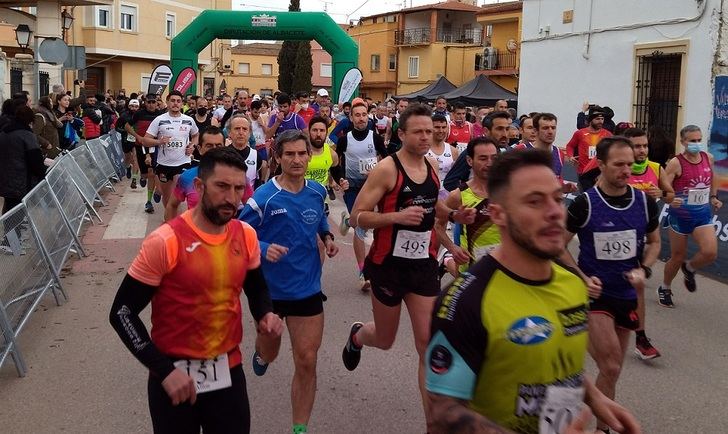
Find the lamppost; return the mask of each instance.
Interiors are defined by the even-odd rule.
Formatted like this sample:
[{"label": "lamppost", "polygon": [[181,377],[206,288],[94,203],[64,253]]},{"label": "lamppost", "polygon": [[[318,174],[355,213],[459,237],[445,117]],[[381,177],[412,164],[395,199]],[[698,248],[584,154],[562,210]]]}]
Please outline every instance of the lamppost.
[{"label": "lamppost", "polygon": [[74,17],[65,9],[64,9],[61,14],[62,34],[62,38],[65,42],[66,31],[70,29],[73,23],[74,19]]},{"label": "lamppost", "polygon": [[19,24],[15,30],[16,37],[16,41],[24,52],[29,46],[32,35],[32,32],[27,24]]}]

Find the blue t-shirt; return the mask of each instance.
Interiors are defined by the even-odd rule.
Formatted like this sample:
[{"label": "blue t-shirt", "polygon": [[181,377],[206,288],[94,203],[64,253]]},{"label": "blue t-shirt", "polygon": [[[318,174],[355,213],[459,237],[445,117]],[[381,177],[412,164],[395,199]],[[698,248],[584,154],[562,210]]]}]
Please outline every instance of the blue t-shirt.
[{"label": "blue t-shirt", "polygon": [[[322,266],[319,254],[317,239],[319,233],[329,232],[329,225],[324,210],[324,200],[327,195],[325,188],[314,181],[306,180],[304,188],[296,194],[282,189],[278,183],[276,177],[257,189],[238,217],[249,224],[256,230],[261,249],[262,270],[273,300],[300,300],[311,296],[321,291],[321,282]],[[273,263],[266,260],[267,250],[271,242],[288,248],[288,253],[280,258],[278,262]]]}]

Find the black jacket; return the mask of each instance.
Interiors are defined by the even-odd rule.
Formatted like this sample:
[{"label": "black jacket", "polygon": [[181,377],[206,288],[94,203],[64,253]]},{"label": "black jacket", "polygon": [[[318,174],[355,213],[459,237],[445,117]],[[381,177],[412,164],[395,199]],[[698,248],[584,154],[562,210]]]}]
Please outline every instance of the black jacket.
[{"label": "black jacket", "polygon": [[0,196],[7,198],[21,199],[39,182],[45,177],[44,159],[36,136],[32,131],[29,125],[23,125],[13,121],[0,134]]}]

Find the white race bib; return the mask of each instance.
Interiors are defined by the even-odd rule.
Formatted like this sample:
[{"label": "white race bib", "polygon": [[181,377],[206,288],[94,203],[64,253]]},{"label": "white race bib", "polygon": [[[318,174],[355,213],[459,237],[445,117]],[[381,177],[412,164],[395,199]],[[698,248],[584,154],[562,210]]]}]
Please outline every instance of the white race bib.
[{"label": "white race bib", "polygon": [[425,259],[429,257],[429,248],[431,236],[431,231],[422,232],[418,232],[403,230],[399,230],[397,234],[393,251],[393,256],[408,259]]},{"label": "white race bib", "polygon": [[706,205],[709,201],[710,193],[710,189],[706,188],[701,189],[689,189],[688,194],[687,201],[687,205]]},{"label": "white race bib", "polygon": [[500,245],[498,244],[489,244],[491,245],[487,245],[474,248],[474,253],[475,259],[476,261],[489,254],[497,247]]},{"label": "white race bib", "polygon": [[636,256],[637,241],[635,228],[630,230],[609,232],[595,232],[593,235],[595,248],[596,258],[600,260],[611,260],[616,261],[630,259]]},{"label": "white race bib", "polygon": [[182,148],[184,143],[183,142],[182,140],[170,140],[167,145],[167,148]]},{"label": "white race bib", "polygon": [[588,159],[590,160],[595,158],[596,156],[596,146],[589,146],[588,151]]},{"label": "white race bib", "polygon": [[457,142],[457,143],[456,147],[460,155],[461,154],[465,152],[466,152],[468,143],[464,142]]},{"label": "white race bib", "polygon": [[231,387],[232,383],[231,380],[227,354],[223,354],[209,360],[179,360],[174,363],[175,367],[182,370],[195,381],[196,389],[198,394],[226,388]]},{"label": "white race bib", "polygon": [[583,401],[584,395],[584,388],[572,388],[557,386],[548,386],[546,390],[545,398],[542,405],[539,420],[539,434],[562,434],[566,429],[579,415]]},{"label": "white race bib", "polygon": [[377,163],[377,161],[376,157],[372,157],[370,158],[363,158],[359,160],[359,173],[363,175],[368,175],[369,173],[374,167]]}]

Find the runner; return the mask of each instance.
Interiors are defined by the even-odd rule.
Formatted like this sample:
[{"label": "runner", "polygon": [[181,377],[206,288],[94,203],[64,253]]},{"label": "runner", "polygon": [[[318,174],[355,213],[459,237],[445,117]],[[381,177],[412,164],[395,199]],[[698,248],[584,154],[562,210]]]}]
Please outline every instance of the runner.
[{"label": "runner", "polygon": [[521,139],[518,143],[512,146],[514,148],[530,148],[533,144],[537,137],[537,132],[533,122],[533,118],[525,115],[521,117],[519,131],[520,131]]},{"label": "runner", "polygon": [[[453,209],[459,209],[463,206],[476,209],[475,221],[471,224],[462,226],[456,239],[459,243],[454,243],[446,233],[447,219],[437,219],[436,229],[444,247],[452,254],[452,258],[458,266],[458,273],[454,273],[455,277],[459,274],[463,273],[476,262],[493,250],[500,242],[500,236],[497,226],[491,221],[488,211],[488,194],[487,185],[489,171],[498,153],[498,149],[495,143],[491,138],[479,137],[470,141],[466,148],[468,165],[472,168],[472,178],[458,188],[449,193],[445,202],[446,207]],[[450,269],[449,265],[445,259],[445,267]]]},{"label": "runner", "polygon": [[401,115],[405,111],[409,104],[409,101],[405,98],[401,98],[397,103],[395,115],[392,119],[392,125],[391,132],[390,141],[387,146],[387,153],[392,154],[396,152],[400,149],[402,144],[398,134],[399,126],[399,119]]},{"label": "runner", "polygon": [[[596,157],[596,145],[603,138],[613,136],[610,132],[603,128],[605,117],[604,111],[599,107],[595,107],[589,110],[588,120],[589,126],[575,131],[572,137],[566,146],[566,151],[569,158],[569,162],[577,166],[577,172],[579,176],[579,184],[583,191],[589,188],[591,183],[586,184],[582,182],[582,176],[586,173],[585,169],[589,163]],[[588,180],[583,181],[588,182]]]},{"label": "runner", "polygon": [[500,230],[502,244],[463,275],[440,297],[432,319],[432,335],[427,351],[427,387],[434,426],[431,432],[526,433],[583,433],[590,414],[586,410],[572,423],[572,419],[584,401],[598,417],[620,433],[640,433],[639,426],[629,412],[606,397],[584,376],[584,360],[587,347],[587,289],[583,281],[571,270],[555,260],[564,250],[564,211],[561,186],[551,169],[551,158],[537,149],[501,154],[491,168],[488,183],[491,217]]},{"label": "runner", "polygon": [[[633,144],[627,138],[617,136],[603,139],[597,144],[596,155],[601,173],[596,185],[576,198],[568,208],[566,244],[578,233],[580,243],[578,265],[584,279],[597,278],[603,289],[598,298],[592,293],[588,320],[590,346],[589,350],[599,369],[595,386],[611,399],[615,398],[616,388],[628,346],[631,331],[639,329],[639,318],[637,312],[637,289],[645,289],[645,267],[651,267],[656,261],[660,250],[659,210],[655,201],[643,192],[632,187],[628,183],[634,158]],[[566,250],[562,258],[567,265],[574,265],[574,260]],[[601,420],[597,426],[605,432],[607,427]]]},{"label": "runner", "polygon": [[144,137],[145,146],[157,146],[159,150],[157,158],[157,164],[155,168],[156,179],[160,184],[163,207],[165,207],[172,194],[175,185],[180,174],[186,169],[190,167],[191,160],[190,156],[198,138],[198,129],[192,118],[181,113],[183,97],[180,92],[172,90],[166,98],[168,110],[154,119],[149,126]]},{"label": "runner", "polygon": [[433,115],[438,114],[443,116],[447,119],[448,123],[451,121],[450,113],[447,111],[448,105],[446,98],[443,96],[437,96],[435,103],[435,107],[433,111]]},{"label": "runner", "polygon": [[[290,336],[295,369],[291,386],[292,430],[293,434],[306,433],[315,398],[317,354],[321,344],[324,322],[323,303],[326,299],[321,287],[322,264],[318,255],[317,239],[325,244],[327,257],[334,257],[338,251],[324,211],[325,188],[316,182],[304,179],[312,150],[307,136],[302,132],[293,130],[279,135],[275,149],[282,173],[258,189],[242,211],[240,218],[256,229],[261,246],[262,266],[273,302],[273,311],[285,319]],[[253,369],[258,376],[265,374],[269,361],[255,354],[253,358]],[[317,134],[325,138],[325,131],[321,122]]]},{"label": "runner", "polygon": [[[188,209],[193,209],[199,201],[199,196],[195,188],[194,181],[198,176],[198,165],[183,172],[179,177],[172,196],[165,207],[165,221],[170,221],[178,215],[178,209],[180,204],[186,201]],[[200,133],[199,142],[199,153],[201,158],[208,151],[217,148],[225,146],[225,139],[221,130],[217,127],[210,126],[205,130]],[[252,195],[252,189],[248,196]]]},{"label": "runner", "polygon": [[251,102],[249,115],[250,113],[251,127],[252,135],[255,141],[255,149],[260,155],[262,160],[268,162],[268,153],[269,141],[266,137],[268,129],[267,124],[267,118],[261,114],[263,103],[259,100]]},{"label": "runner", "polygon": [[131,99],[127,105],[127,109],[120,116],[116,123],[115,128],[121,135],[121,142],[124,155],[124,163],[127,168],[127,177],[131,179],[130,189],[136,189],[140,176],[140,169],[136,157],[135,147],[136,139],[133,134],[129,134],[126,130],[126,126],[132,121],[133,115],[140,109],[140,102],[136,99]]},{"label": "runner", "polygon": [[[353,122],[353,129],[337,141],[336,152],[341,163],[340,170],[335,172],[335,181],[340,184],[342,177],[348,182],[349,187],[344,193],[343,198],[349,213],[351,213],[356,199],[369,173],[381,159],[387,155],[383,139],[367,127],[369,122],[366,103],[360,98],[356,98],[352,103],[351,117]],[[365,242],[367,231],[360,228],[355,230],[355,235],[353,239],[353,247],[359,273],[360,290],[367,291],[370,287],[370,283],[364,277],[363,271],[366,254]],[[346,212],[342,210],[339,230],[341,235],[345,236],[350,228],[349,219]]]},{"label": "runner", "polygon": [[[333,183],[330,176],[330,168],[339,166],[339,158],[337,153],[332,150],[332,146],[328,142],[328,137],[326,127],[326,119],[317,115],[309,123],[309,135],[312,148],[312,152],[307,167],[305,178],[314,181],[318,183],[327,189],[331,185],[338,190],[342,188],[345,192],[348,187],[348,181],[343,178],[340,180],[341,184]],[[328,218],[329,212],[328,196],[325,202],[325,214]],[[327,106],[320,106],[323,108]]]},{"label": "runner", "polygon": [[[429,338],[430,317],[436,297],[440,292],[437,259],[438,245],[434,231],[435,215],[447,216],[461,223],[472,223],[475,216],[475,210],[450,210],[438,201],[439,182],[436,171],[424,157],[432,142],[432,112],[426,105],[410,105],[400,117],[400,138],[403,144],[402,149],[375,166],[355,202],[351,219],[358,227],[375,229],[374,240],[366,260],[364,274],[371,283],[371,296],[374,321],[363,324],[357,321],[352,325],[342,356],[345,367],[350,371],[357,368],[361,355],[361,350],[365,345],[386,350],[392,347],[400,321],[401,304],[404,300],[411,320],[419,362],[418,376],[425,416],[429,420],[424,382],[424,354]],[[353,110],[361,110],[355,104]]]},{"label": "runner", "polygon": [[249,146],[251,127],[250,119],[246,115],[240,114],[234,114],[228,121],[226,125],[228,136],[231,141],[231,145],[245,161],[247,168],[246,176],[248,183],[255,189],[267,180],[268,172],[268,164],[257,151]]},{"label": "runner", "polygon": [[157,102],[156,95],[147,95],[144,106],[133,115],[131,122],[127,123],[125,128],[128,134],[133,136],[136,141],[136,158],[139,165],[141,177],[140,184],[143,187],[147,186],[147,201],[145,204],[145,212],[150,213],[154,213],[154,207],[152,203],[152,198],[157,203],[161,201],[161,196],[156,190],[156,182],[154,173],[157,163],[157,146],[150,147],[146,146],[144,137],[149,126],[156,117],[162,114],[157,108]]},{"label": "runner", "polygon": [[[631,175],[628,182],[631,186],[644,192],[654,200],[663,199],[663,190],[666,203],[670,203],[674,195],[672,188],[667,182],[659,164],[649,161],[648,156],[649,146],[646,132],[638,128],[631,128],[624,131],[624,135],[633,143],[635,161],[631,167]],[[643,360],[649,360],[660,356],[660,352],[652,345],[645,332],[646,310],[644,296],[644,288],[637,286],[637,312],[639,319],[639,326],[636,332],[635,354]],[[652,274],[651,268],[642,264],[648,280]]]},{"label": "runner", "polygon": [[303,120],[306,127],[311,119],[316,115],[314,108],[310,107],[309,98],[309,93],[305,91],[301,91],[296,93],[296,101],[295,108],[294,112],[297,113]]},{"label": "runner", "polygon": [[466,108],[464,104],[460,102],[454,104],[453,120],[449,124],[449,135],[447,139],[447,143],[456,143],[457,147],[458,153],[462,153],[466,151],[467,146],[471,139],[475,137],[471,123],[465,120],[466,112]]},{"label": "runner", "polygon": [[219,107],[213,112],[212,125],[220,127],[222,126],[222,120],[225,116],[226,112],[232,108],[232,98],[229,94],[224,94],[222,100],[222,107]]},{"label": "runner", "polygon": [[444,193],[443,182],[446,176],[459,154],[459,150],[454,146],[445,141],[448,133],[448,123],[446,118],[438,113],[432,116],[433,126],[433,142],[426,156],[437,162],[438,174],[440,182],[440,191]]},{"label": "runner", "polygon": [[392,133],[392,122],[390,118],[386,115],[387,111],[386,104],[380,103],[377,107],[376,112],[373,118],[375,124],[376,132],[383,138],[385,145],[388,144]]},{"label": "runner", "polygon": [[[718,180],[714,175],[714,160],[712,155],[704,151],[703,139],[701,129],[694,125],[689,125],[680,130],[680,139],[685,151],[668,162],[665,171],[665,181],[672,186],[676,196],[668,210],[669,237],[671,250],[671,257],[665,265],[663,282],[658,289],[659,304],[665,307],[675,307],[672,298],[671,284],[678,271],[683,270],[685,288],[691,292],[695,292],[697,288],[695,277],[695,271],[710,264],[717,258],[717,240],[712,218],[712,213],[722,207],[722,202],[717,198]],[[699,250],[691,259],[687,260],[687,241],[691,234]]]},{"label": "runner", "polygon": [[[485,118],[482,123],[485,137],[489,137],[494,140],[499,149],[499,152],[503,152],[508,149],[508,128],[511,122],[511,118],[509,112],[493,112]],[[444,189],[451,191],[460,186],[463,182],[467,182],[470,178],[470,168],[467,163],[466,159],[467,153],[461,153],[448,173],[448,175],[443,181]]]},{"label": "runner", "polygon": [[[205,432],[248,433],[250,429],[250,414],[244,373],[241,366],[242,316],[240,293],[244,290],[258,333],[257,343],[268,359],[273,359],[269,349],[281,337],[282,320],[272,312],[272,304],[260,266],[260,250],[255,231],[245,223],[233,220],[245,186],[244,163],[236,153],[224,148],[210,151],[202,159],[194,186],[200,195],[200,206],[162,225],[144,240],[140,254],[135,258],[115,297],[109,317],[111,324],[127,348],[149,370],[148,389],[149,407],[154,433],[178,433]],[[152,324],[151,338],[138,314],[151,303]]]},{"label": "runner", "polygon": [[199,97],[196,102],[196,108],[194,112],[190,112],[190,116],[194,118],[193,119],[197,127],[200,135],[207,128],[212,125],[212,113],[208,110],[208,106],[207,101],[204,97]]}]

